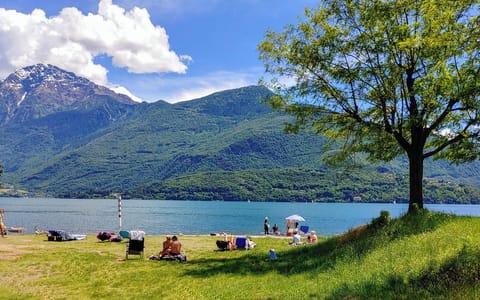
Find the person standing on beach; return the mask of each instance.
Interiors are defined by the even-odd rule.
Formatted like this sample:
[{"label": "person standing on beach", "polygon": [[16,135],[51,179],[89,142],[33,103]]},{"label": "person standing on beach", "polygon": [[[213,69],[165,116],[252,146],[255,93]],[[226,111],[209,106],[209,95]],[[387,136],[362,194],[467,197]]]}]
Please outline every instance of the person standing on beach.
[{"label": "person standing on beach", "polygon": [[264,231],[265,235],[268,235],[269,233],[269,228],[270,226],[268,222],[268,217],[265,217],[264,224]]},{"label": "person standing on beach", "polygon": [[7,233],[6,227],[4,223],[4,209],[0,209],[0,233],[3,238]]},{"label": "person standing on beach", "polygon": [[286,229],[286,234],[288,235],[289,233],[292,222],[293,221],[289,219],[287,220]]}]

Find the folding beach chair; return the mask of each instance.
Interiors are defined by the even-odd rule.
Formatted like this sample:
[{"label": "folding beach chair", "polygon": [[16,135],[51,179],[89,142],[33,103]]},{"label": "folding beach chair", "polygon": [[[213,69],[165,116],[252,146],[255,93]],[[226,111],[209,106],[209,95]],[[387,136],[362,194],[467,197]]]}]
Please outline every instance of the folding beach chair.
[{"label": "folding beach chair", "polygon": [[127,260],[129,255],[140,255],[143,260],[144,254],[144,240],[145,232],[141,231],[130,231],[129,234],[128,240],[126,244],[126,258]]},{"label": "folding beach chair", "polygon": [[120,236],[125,239],[129,239],[129,235],[130,236],[128,231],[123,230],[122,229],[119,233]]},{"label": "folding beach chair", "polygon": [[299,229],[301,233],[306,234],[309,232],[309,226],[303,225],[299,227],[301,228]]},{"label": "folding beach chair", "polygon": [[248,248],[248,239],[245,237],[237,237],[235,243],[235,249],[242,250],[247,250]]}]

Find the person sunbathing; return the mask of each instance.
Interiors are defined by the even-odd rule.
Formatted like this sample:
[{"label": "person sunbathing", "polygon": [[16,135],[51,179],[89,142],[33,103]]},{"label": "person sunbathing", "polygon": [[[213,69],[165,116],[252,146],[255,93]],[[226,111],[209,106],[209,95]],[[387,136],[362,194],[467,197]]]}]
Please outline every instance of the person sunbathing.
[{"label": "person sunbathing", "polygon": [[280,235],[283,233],[281,233],[277,224],[274,224],[273,229],[274,234],[276,235]]},{"label": "person sunbathing", "polygon": [[166,240],[163,243],[163,247],[162,251],[159,252],[159,255],[151,255],[149,259],[152,260],[159,260],[163,258],[165,256],[170,254],[172,241],[172,237],[170,236],[166,236]]},{"label": "person sunbathing", "polygon": [[169,254],[171,256],[175,256],[181,254],[181,247],[182,245],[178,240],[177,236],[173,236],[172,239],[171,248]]},{"label": "person sunbathing", "polygon": [[315,231],[312,230],[309,235],[308,238],[308,243],[317,243],[318,239]]},{"label": "person sunbathing", "polygon": [[[181,249],[182,245],[178,240],[177,236],[173,236],[172,238],[171,236],[171,242],[170,247],[162,251],[161,255],[157,256],[152,255],[149,259],[152,260],[161,260],[166,258],[163,257],[168,256],[166,259],[170,260],[182,261],[186,261],[187,260],[186,256],[182,253],[181,254]],[[164,246],[166,247],[169,240],[167,236],[167,240],[164,242]]]},{"label": "person sunbathing", "polygon": [[159,254],[160,257],[162,257],[169,254],[171,250],[172,241],[172,237],[170,236],[166,236],[166,240],[163,243],[163,247],[162,251]]},{"label": "person sunbathing", "polygon": [[228,243],[226,249],[230,250],[230,251],[235,249],[235,237],[234,235],[230,235],[230,238],[228,238],[228,234],[227,233],[223,233],[224,241]]},{"label": "person sunbathing", "polygon": [[181,261],[185,262],[187,259],[186,255],[182,253],[181,254],[181,249],[182,245],[178,240],[177,236],[173,236],[172,239],[171,249],[169,255],[170,258],[172,258],[177,261]]},{"label": "person sunbathing", "polygon": [[297,233],[292,236],[292,241],[288,243],[291,245],[298,245],[302,244],[301,241],[301,236]]},{"label": "person sunbathing", "polygon": [[38,235],[47,235],[50,233],[47,230],[39,229],[36,227],[35,228],[35,234]]}]

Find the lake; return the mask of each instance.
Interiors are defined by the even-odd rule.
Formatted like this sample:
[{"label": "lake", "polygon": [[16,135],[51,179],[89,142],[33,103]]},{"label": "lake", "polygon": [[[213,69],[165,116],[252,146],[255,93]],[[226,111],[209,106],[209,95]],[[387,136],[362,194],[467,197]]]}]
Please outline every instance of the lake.
[{"label": "lake", "polygon": [[[263,220],[268,215],[271,226],[275,223],[279,225],[281,232],[285,231],[286,217],[293,214],[299,214],[307,220],[300,225],[307,225],[321,236],[330,236],[342,233],[354,227],[368,223],[383,210],[388,210],[393,218],[407,212],[408,204],[328,203],[237,202],[200,201],[145,200],[122,200],[122,230],[141,229],[149,235],[182,234],[202,235],[225,232],[240,235],[259,235],[263,233]],[[64,230],[71,233],[90,234],[102,231],[119,231],[118,207],[116,199],[73,199],[9,198],[0,198],[0,208],[5,209],[5,224],[9,227],[25,227],[27,233],[33,233],[35,228],[47,230]],[[426,205],[427,209],[463,215],[480,216],[480,205]]]}]

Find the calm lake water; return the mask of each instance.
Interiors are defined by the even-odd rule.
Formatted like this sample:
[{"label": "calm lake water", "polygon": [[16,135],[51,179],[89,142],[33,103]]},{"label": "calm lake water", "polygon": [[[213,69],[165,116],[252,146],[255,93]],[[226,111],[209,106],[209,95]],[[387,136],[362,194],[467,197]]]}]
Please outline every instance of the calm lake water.
[{"label": "calm lake water", "polygon": [[[293,214],[299,214],[307,220],[300,225],[307,225],[319,235],[328,236],[341,233],[359,225],[368,223],[383,210],[388,210],[393,218],[406,212],[409,207],[405,204],[372,204],[350,203],[286,203],[264,202],[229,202],[145,200],[122,200],[122,230],[141,229],[149,235],[178,234],[178,233],[203,235],[213,233],[227,232],[239,235],[258,235],[263,233],[263,223],[265,216],[268,216],[271,224],[278,223],[281,231],[285,231],[286,217]],[[5,209],[5,222],[8,227],[12,226],[25,227],[28,233],[33,233],[35,228],[44,229],[65,230],[71,233],[90,234],[102,231],[119,231],[117,200],[113,199],[53,199],[31,198],[0,198],[0,208]],[[426,205],[427,209],[465,215],[480,216],[480,205]]]}]

